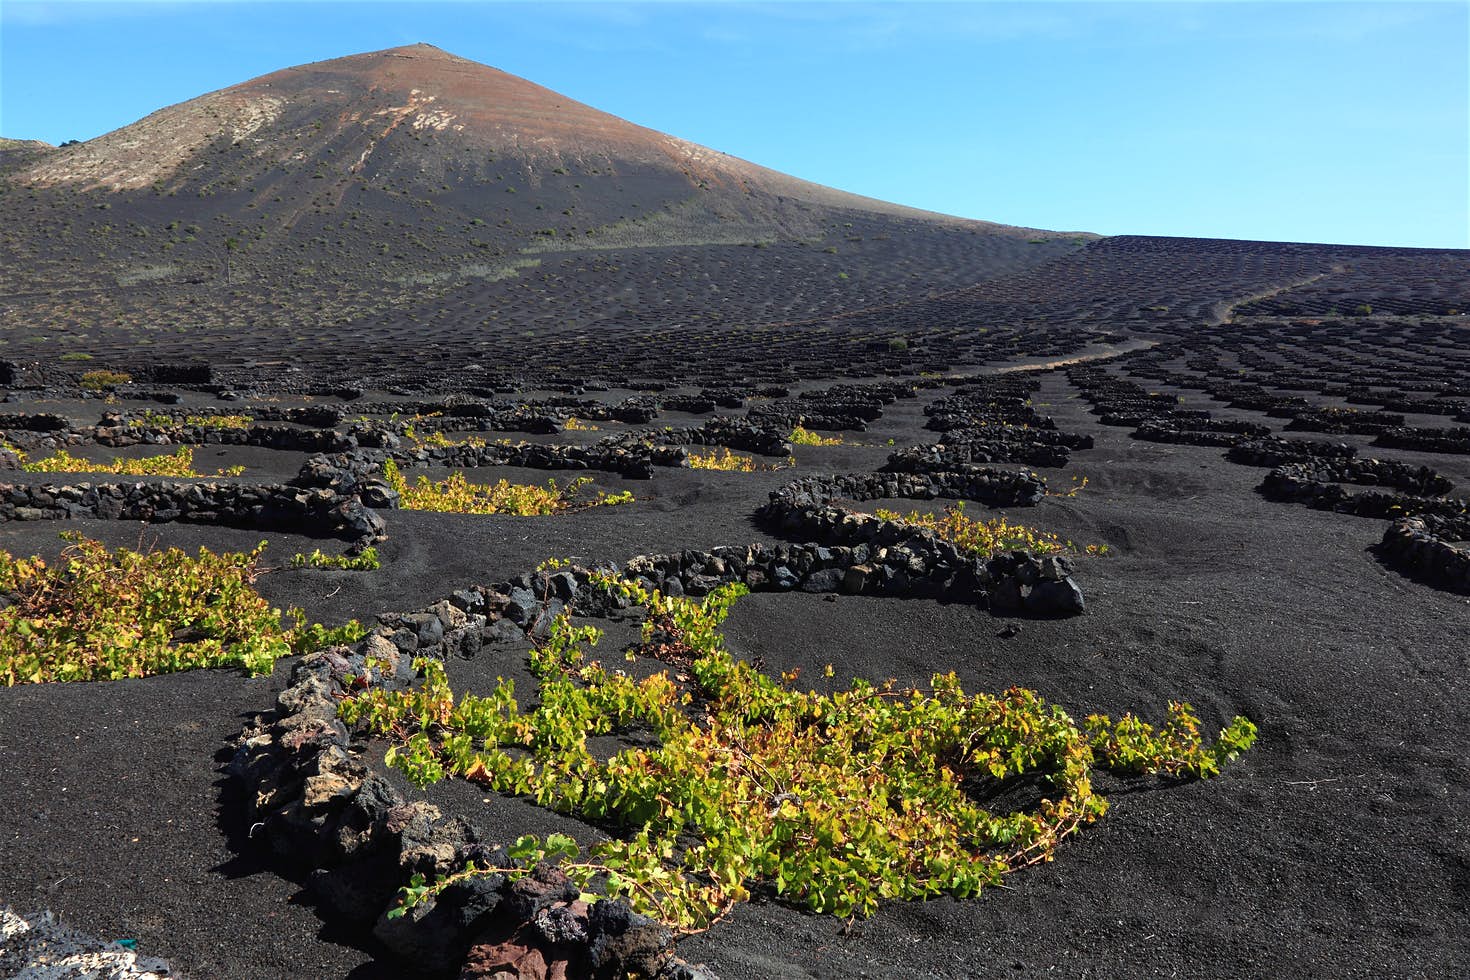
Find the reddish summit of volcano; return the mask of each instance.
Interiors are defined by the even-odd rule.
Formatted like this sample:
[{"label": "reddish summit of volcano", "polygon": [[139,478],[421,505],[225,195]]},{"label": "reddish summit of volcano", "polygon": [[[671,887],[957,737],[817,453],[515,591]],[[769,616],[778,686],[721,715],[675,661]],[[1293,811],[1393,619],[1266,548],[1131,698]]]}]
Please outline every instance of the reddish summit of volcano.
[{"label": "reddish summit of volcano", "polygon": [[[951,217],[858,196],[795,178],[625,120],[503,71],[420,44],[286,68],[155,111],[139,121],[77,145],[0,145],[0,185],[25,191],[0,195],[0,295],[67,296],[61,317],[75,323],[115,323],[132,316],[116,306],[138,302],[138,318],[158,329],[160,303],[177,311],[175,328],[196,337],[201,323],[274,325],[297,315],[334,331],[372,316],[400,322],[398,310],[425,303],[436,321],[456,309],[470,311],[455,333],[497,330],[526,290],[551,289],[525,317],[567,326],[673,317],[692,322],[734,319],[791,322],[943,291],[1046,263],[1074,250],[1086,239]],[[788,296],[773,286],[783,276],[795,286]]]},{"label": "reddish summit of volcano", "polygon": [[[381,122],[387,127],[406,125],[417,130],[452,131],[471,141],[503,151],[518,147],[533,155],[613,153],[651,162],[678,140],[596,109],[511,74],[423,43],[291,67],[244,83],[226,91],[261,98],[307,99],[342,105],[349,113],[344,122]],[[362,104],[365,100],[392,104],[374,109]]]},{"label": "reddish summit of volcano", "polygon": [[[696,190],[722,195],[764,195],[816,205],[933,220],[962,220],[850,194],[789,176],[619,118],[521,78],[423,43],[291,67],[157,111],[137,122],[87,142],[55,150],[20,174],[21,180],[40,185],[70,184],[117,190],[173,185],[214,165],[204,152],[223,140],[287,167],[310,162],[326,173],[378,174],[408,171],[438,178],[471,164],[515,162],[535,172],[560,170],[630,176],[660,182],[659,197],[679,199]],[[1006,227],[967,221],[996,230]],[[419,138],[405,144],[403,134]]]}]

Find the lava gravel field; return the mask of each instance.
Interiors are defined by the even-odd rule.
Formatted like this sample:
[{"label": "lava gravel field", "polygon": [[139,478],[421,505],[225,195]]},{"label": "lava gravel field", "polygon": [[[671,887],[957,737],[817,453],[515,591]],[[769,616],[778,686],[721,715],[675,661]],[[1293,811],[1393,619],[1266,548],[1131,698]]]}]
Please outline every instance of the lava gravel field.
[{"label": "lava gravel field", "polygon": [[[1274,500],[1259,490],[1265,470],[1228,459],[1229,445],[1154,441],[1105,413],[1143,392],[1155,426],[1197,426],[1201,412],[1222,426],[1352,447],[1357,455],[1433,469],[1460,492],[1470,479],[1470,452],[1384,447],[1373,432],[1298,433],[1282,413],[1239,405],[1242,375],[1278,396],[1301,396],[1298,415],[1353,404],[1328,375],[1350,355],[1387,373],[1355,393],[1419,410],[1470,392],[1406,392],[1403,381],[1463,377],[1465,328],[1372,319],[1335,334],[1340,350],[1321,345],[1324,330],[1268,319],[1220,336],[1156,337],[1148,346],[1092,350],[1072,365],[927,378],[825,446],[798,446],[752,473],[655,466],[650,480],[590,469],[597,490],[633,492],[633,503],[541,518],[386,511],[377,572],[289,569],[284,559],[325,542],[307,531],[99,519],[12,519],[0,525],[0,548],[55,558],[60,530],[77,530],[111,544],[246,550],[267,539],[263,595],[325,624],[423,608],[473,584],[502,582],[557,556],[589,565],[660,553],[787,540],[756,512],[783,484],[823,473],[876,473],[903,447],[962,444],[1010,423],[980,419],[962,433],[925,428],[933,405],[1012,406],[999,388],[1021,384],[1036,426],[1091,439],[1057,466],[1019,466],[992,447],[987,466],[1038,473],[1052,491],[1033,507],[967,507],[972,517],[999,513],[1081,546],[1107,545],[1106,553],[1072,559],[1087,609],[1069,617],[1003,613],[952,600],[760,591],[737,602],[724,628],[731,652],[779,671],[924,685],[933,673],[955,671],[967,691],[1029,687],[1075,716],[1133,710],[1156,720],[1171,699],[1191,702],[1209,733],[1241,713],[1260,727],[1256,745],[1211,781],[1098,778],[1111,812],[1058,848],[1055,861],[1020,871],[976,899],[885,903],[873,918],[851,922],[802,912],[761,891],[708,932],[679,941],[678,955],[723,977],[971,976],[1455,976],[1470,962],[1470,779],[1462,744],[1470,723],[1470,596],[1395,565],[1379,548],[1388,519]],[[106,683],[26,684],[0,690],[1,902],[23,914],[49,909],[65,924],[167,960],[175,977],[401,977],[404,966],[365,929],[343,924],[307,883],[306,869],[272,857],[247,824],[239,786],[226,769],[240,731],[288,685],[293,657],[264,677],[220,668]],[[395,788],[500,839],[559,830],[590,843],[605,830],[453,779],[419,791],[393,773]],[[95,441],[99,402],[62,391],[15,391],[7,410],[66,418],[75,452],[101,460],[116,455]],[[244,483],[288,480],[313,454],[305,450],[199,445],[201,467],[244,466]],[[508,642],[446,662],[455,690],[488,690],[498,676],[524,674],[528,644]],[[783,399],[746,392],[720,414],[750,418],[790,401],[825,419],[855,399],[795,384]],[[568,480],[568,471],[496,465],[460,470],[475,482]],[[588,444],[639,425],[612,421],[531,438],[548,446]],[[81,486],[113,477],[13,471],[0,476],[11,485]],[[556,420],[638,394],[614,389],[581,394]],[[280,408],[329,405],[356,419],[352,402],[286,395],[267,400]],[[700,426],[711,414],[662,409],[651,428]],[[179,410],[249,411],[186,389]],[[1408,411],[1398,429],[1453,428],[1450,417]],[[11,428],[33,457],[46,451],[46,432]],[[869,501],[845,506],[935,509],[945,501]],[[382,745],[358,744],[363,762],[383,772]],[[432,463],[407,472],[442,477],[453,469]],[[361,416],[391,427],[403,421],[381,411]]]}]

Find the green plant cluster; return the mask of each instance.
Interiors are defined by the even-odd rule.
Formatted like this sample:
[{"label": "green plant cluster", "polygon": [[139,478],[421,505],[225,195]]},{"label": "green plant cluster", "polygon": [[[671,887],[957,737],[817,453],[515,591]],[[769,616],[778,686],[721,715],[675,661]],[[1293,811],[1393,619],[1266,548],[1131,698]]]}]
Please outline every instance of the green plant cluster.
[{"label": "green plant cluster", "polygon": [[146,554],[125,549],[110,551],[101,543],[70,532],[63,537],[70,543],[53,569],[40,558],[18,559],[0,551],[0,591],[14,597],[15,603],[0,611],[0,657],[5,683],[117,679],[210,666],[239,665],[254,673],[264,673],[290,648],[277,612],[252,587],[264,545],[248,553],[214,554],[203,548],[195,558],[176,548]]},{"label": "green plant cluster", "polygon": [[1096,544],[1079,547],[1069,540],[1063,540],[1054,534],[1009,521],[1004,515],[987,520],[976,520],[966,516],[964,502],[960,501],[946,507],[941,515],[916,511],[906,514],[879,508],[874,514],[884,520],[899,522],[931,532],[973,554],[987,556],[1007,551],[1023,550],[1036,554],[1052,554],[1067,551],[1094,556],[1105,556],[1110,550],[1106,544]]},{"label": "green plant cluster", "polygon": [[440,482],[421,475],[415,484],[409,484],[393,460],[389,459],[383,465],[384,480],[398,493],[404,509],[436,512],[485,515],[508,514],[519,516],[541,516],[598,506],[609,506],[630,503],[634,499],[630,490],[612,493],[599,492],[593,500],[578,500],[578,494],[594,481],[588,477],[578,477],[563,487],[551,480],[544,486],[512,484],[503,479],[492,485],[471,484],[462,473],[456,472]]},{"label": "green plant cluster", "polygon": [[[107,463],[99,463],[73,456],[65,450],[58,448],[52,456],[37,461],[26,461],[22,453],[22,468],[29,472],[66,472],[148,476],[193,477],[205,476],[193,469],[193,448],[184,445],[172,453],[140,458],[118,457]],[[213,475],[235,477],[244,474],[245,466],[238,465],[220,469]]]},{"label": "green plant cluster", "polygon": [[[745,587],[728,584],[701,600],[663,595],[627,581],[601,577],[599,584],[647,611],[640,644],[624,656],[644,654],[688,670],[673,677],[664,669],[637,680],[590,657],[601,631],[559,615],[530,661],[539,685],[536,707],[520,709],[512,681],[502,680],[490,694],[454,696],[440,662],[422,659],[423,685],[406,693],[370,688],[340,705],[343,719],[395,742],[387,761],[421,786],[453,775],[618,829],[619,838],[593,845],[586,861],[563,864],[585,893],[628,897],[635,908],[685,932],[705,929],[762,884],[797,906],[841,916],[870,915],[881,900],[973,895],[1020,867],[1051,859],[1057,843],[1107,810],[1090,781],[1095,768],[1203,778],[1253,742],[1255,726],[1236,717],[1214,744],[1204,744],[1189,706],[1171,703],[1167,723],[1157,731],[1129,715],[1115,725],[1099,714],[1080,727],[1059,707],[1020,687],[996,695],[964,693],[954,674],[936,675],[927,691],[857,681],[833,693],[797,690],[795,672],[775,680],[727,652],[718,626]],[[979,804],[974,788],[1039,779],[1047,793],[1034,812],[992,813]],[[587,746],[590,736],[637,733],[639,743],[600,760]],[[404,895],[404,906],[425,900],[453,880],[495,869],[473,868],[437,882],[416,881]],[[566,841],[546,842],[553,851],[566,851]]]},{"label": "green plant cluster", "polygon": [[753,457],[735,453],[726,447],[716,447],[705,453],[691,453],[688,457],[688,467],[694,469],[734,472],[751,472],[780,469],[796,465],[795,457],[788,457],[783,464],[758,463]]},{"label": "green plant cluster", "polygon": [[830,446],[843,444],[842,436],[824,437],[813,431],[801,426],[796,426],[789,435],[788,441],[795,445],[814,446]]},{"label": "green plant cluster", "polygon": [[336,627],[328,627],[323,624],[307,622],[304,611],[296,607],[289,607],[285,616],[292,623],[286,634],[292,653],[304,654],[334,646],[354,644],[367,635],[368,630],[360,621],[353,619]]},{"label": "green plant cluster", "polygon": [[7,686],[24,683],[112,680],[208,667],[239,666],[254,674],[269,673],[278,657],[362,638],[366,630],[354,621],[336,629],[307,623],[301,609],[288,609],[289,628],[254,587],[266,543],[247,553],[214,553],[202,547],[196,557],[176,548],[146,552],[109,548],[74,531],[61,535],[68,543],[54,567],[38,557],[18,558],[0,550],[0,593],[11,603],[0,609],[0,682]]},{"label": "green plant cluster", "polygon": [[469,436],[459,440],[452,440],[441,431],[437,430],[432,431],[425,435],[419,434],[413,426],[405,426],[405,436],[413,441],[420,447],[433,448],[446,448],[458,446],[483,447],[487,444],[483,437]]},{"label": "green plant cluster", "polygon": [[248,429],[254,421],[251,416],[240,414],[212,415],[186,415],[180,418],[157,412],[145,411],[140,418],[131,419],[127,424],[131,427],[145,427],[164,428],[195,427],[219,430]]},{"label": "green plant cluster", "polygon": [[316,548],[310,554],[300,553],[293,556],[290,562],[291,568],[307,568],[364,571],[373,571],[381,568],[381,561],[377,548],[369,546],[363,549],[361,553],[355,556],[346,554],[340,555],[329,555]]},{"label": "green plant cluster", "polygon": [[103,369],[83,373],[79,379],[80,386],[86,389],[96,391],[109,390],[132,381],[132,376],[125,372],[119,372]]}]

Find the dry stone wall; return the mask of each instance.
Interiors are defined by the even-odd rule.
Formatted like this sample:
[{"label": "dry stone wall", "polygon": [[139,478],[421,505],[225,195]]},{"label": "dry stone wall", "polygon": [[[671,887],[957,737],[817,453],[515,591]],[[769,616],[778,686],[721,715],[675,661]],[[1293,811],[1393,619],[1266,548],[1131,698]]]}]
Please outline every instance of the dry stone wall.
[{"label": "dry stone wall", "polygon": [[[389,918],[399,890],[417,873],[429,880],[455,873],[472,861],[482,868],[517,868],[507,852],[471,825],[423,801],[409,801],[352,751],[355,736],[337,717],[338,700],[371,684],[400,690],[414,683],[414,658],[474,657],[489,643],[541,635],[562,611],[600,617],[625,602],[594,582],[589,568],[530,571],[495,586],[465,588],[419,612],[385,614],[361,642],[304,656],[272,713],[257,718],[237,742],[229,773],[240,782],[251,834],[293,865],[307,867],[311,887],[330,915],[367,928],[394,953],[421,968],[441,971],[462,964],[460,977],[543,976],[562,968],[567,975],[698,980],[710,974],[676,958],[670,930],[612,900],[586,904],[561,869],[545,863],[514,879],[500,873],[463,880],[401,917]],[[610,571],[672,595],[704,595],[725,583],[742,582],[754,591],[798,591],[925,597],[979,603],[1000,611],[1080,612],[1082,599],[1065,558],[1017,553],[981,559],[964,555],[951,544],[901,524],[826,507],[790,509],[781,505],[802,496],[779,494],[776,511],[827,543],[765,544],[639,556]]]},{"label": "dry stone wall", "polygon": [[1470,595],[1470,515],[1423,515],[1399,518],[1386,529],[1379,548],[1380,556],[1387,562],[1412,575],[1449,590]]}]

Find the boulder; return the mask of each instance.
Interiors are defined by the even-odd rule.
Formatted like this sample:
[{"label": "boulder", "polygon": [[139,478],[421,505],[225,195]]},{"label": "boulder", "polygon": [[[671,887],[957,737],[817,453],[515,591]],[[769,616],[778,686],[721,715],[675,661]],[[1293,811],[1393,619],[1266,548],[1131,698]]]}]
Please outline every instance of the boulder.
[{"label": "boulder", "polygon": [[599,980],[611,980],[629,975],[651,977],[657,975],[673,958],[673,933],[668,927],[632,911],[625,900],[608,900],[595,902],[588,912],[588,932],[590,937],[591,975]]},{"label": "boulder", "polygon": [[1066,577],[1059,581],[1041,581],[1034,585],[1024,597],[1024,607],[1027,612],[1039,615],[1071,615],[1083,612],[1085,608],[1085,599],[1081,590],[1072,578]]}]

